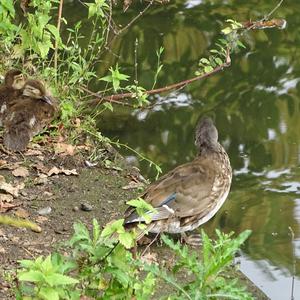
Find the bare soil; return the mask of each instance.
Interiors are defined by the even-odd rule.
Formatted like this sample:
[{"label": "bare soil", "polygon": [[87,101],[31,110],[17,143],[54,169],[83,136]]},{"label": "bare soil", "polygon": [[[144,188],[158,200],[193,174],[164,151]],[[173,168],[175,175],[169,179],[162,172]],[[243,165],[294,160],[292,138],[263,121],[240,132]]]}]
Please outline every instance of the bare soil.
[{"label": "bare soil", "polygon": [[[135,185],[140,185],[139,174],[133,169],[126,167],[118,154],[110,151],[100,155],[96,166],[91,167],[88,157],[92,149],[84,146],[75,148],[59,145],[59,152],[55,144],[44,148],[34,144],[28,151],[22,154],[14,154],[6,153],[4,149],[0,150],[0,176],[3,176],[5,181],[15,187],[24,183],[24,187],[8,202],[0,197],[0,214],[22,217],[37,223],[43,229],[39,234],[27,229],[0,225],[0,299],[14,299],[11,283],[5,279],[5,271],[16,269],[19,259],[30,259],[42,255],[46,255],[55,250],[60,242],[65,241],[73,234],[73,222],[81,221],[90,227],[94,217],[102,225],[121,216],[126,207],[125,202],[137,195],[139,189],[128,189],[130,184]],[[255,295],[257,299],[269,299],[240,273],[234,271],[234,276],[240,277]],[[54,167],[65,172],[75,169],[78,175],[67,175],[63,173],[56,175],[50,175]],[[168,256],[166,250],[157,245],[152,248],[152,252],[158,252],[162,256]],[[13,171],[21,167],[25,168],[29,173],[22,177],[13,175],[19,172]],[[113,167],[105,167],[104,158],[113,161]],[[87,211],[83,210],[81,205],[84,205]],[[3,196],[7,193],[0,190]]]}]

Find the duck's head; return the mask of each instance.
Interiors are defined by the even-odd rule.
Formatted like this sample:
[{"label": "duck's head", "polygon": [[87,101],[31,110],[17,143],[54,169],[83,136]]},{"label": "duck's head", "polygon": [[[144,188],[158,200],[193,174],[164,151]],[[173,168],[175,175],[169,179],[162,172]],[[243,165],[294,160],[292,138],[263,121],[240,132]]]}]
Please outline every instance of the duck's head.
[{"label": "duck's head", "polygon": [[16,90],[21,90],[24,86],[25,82],[25,78],[21,71],[16,69],[11,69],[13,70],[8,71],[5,76],[5,85],[9,87],[11,87]]},{"label": "duck's head", "polygon": [[54,105],[53,104],[52,98],[48,95],[47,96],[46,90],[42,82],[41,82],[37,80],[32,80],[32,79],[26,81],[24,86],[23,95],[34,99],[41,100],[45,102],[50,105]]},{"label": "duck's head", "polygon": [[198,150],[200,150],[204,147],[212,149],[216,148],[218,144],[218,132],[211,118],[207,117],[203,117],[199,122],[196,128],[195,139],[195,145],[197,146]]}]

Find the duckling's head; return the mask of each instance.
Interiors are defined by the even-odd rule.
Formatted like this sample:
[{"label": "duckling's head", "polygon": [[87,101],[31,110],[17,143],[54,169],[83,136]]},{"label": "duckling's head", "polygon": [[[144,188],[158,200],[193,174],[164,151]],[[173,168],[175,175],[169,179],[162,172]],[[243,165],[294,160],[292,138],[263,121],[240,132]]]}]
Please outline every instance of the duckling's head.
[{"label": "duckling's head", "polygon": [[203,117],[199,122],[196,128],[195,140],[195,144],[199,150],[200,150],[205,147],[205,148],[214,149],[217,147],[218,143],[218,132],[211,118],[207,117]]},{"label": "duckling's head", "polygon": [[50,97],[46,94],[46,90],[42,82],[37,80],[32,80],[32,79],[26,81],[24,86],[23,95],[34,99],[41,100],[49,104],[49,105],[53,105],[53,102]]},{"label": "duckling's head", "polygon": [[5,85],[9,87],[11,87],[16,90],[19,90],[23,88],[25,83],[25,78],[21,71],[16,69],[11,69],[13,70],[8,71],[5,76]]}]

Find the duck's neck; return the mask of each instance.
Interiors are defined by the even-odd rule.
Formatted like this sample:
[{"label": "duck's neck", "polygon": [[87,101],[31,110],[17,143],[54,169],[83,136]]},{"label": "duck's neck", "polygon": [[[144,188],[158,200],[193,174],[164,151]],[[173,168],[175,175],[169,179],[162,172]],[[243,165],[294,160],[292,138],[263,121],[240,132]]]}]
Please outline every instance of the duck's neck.
[{"label": "duck's neck", "polygon": [[223,147],[217,142],[215,143],[202,143],[199,148],[198,151],[198,156],[206,156],[219,153],[224,151],[224,150],[222,151]]}]

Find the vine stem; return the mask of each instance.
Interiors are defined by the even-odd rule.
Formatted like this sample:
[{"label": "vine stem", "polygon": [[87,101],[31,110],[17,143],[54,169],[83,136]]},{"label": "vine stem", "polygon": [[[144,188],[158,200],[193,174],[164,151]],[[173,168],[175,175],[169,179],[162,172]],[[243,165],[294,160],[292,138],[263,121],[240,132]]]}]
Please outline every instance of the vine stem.
[{"label": "vine stem", "polygon": [[[62,14],[63,4],[63,0],[60,0],[58,14],[57,25],[57,29],[58,33],[60,32],[61,22]],[[57,72],[58,55],[58,39],[55,39],[55,43],[54,58],[54,67]]]}]

